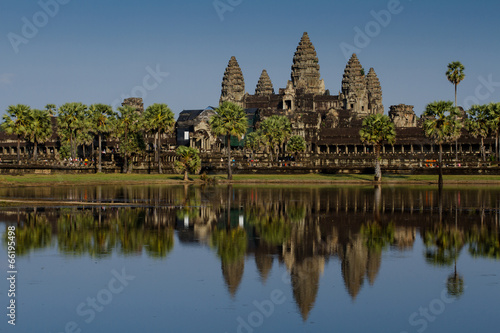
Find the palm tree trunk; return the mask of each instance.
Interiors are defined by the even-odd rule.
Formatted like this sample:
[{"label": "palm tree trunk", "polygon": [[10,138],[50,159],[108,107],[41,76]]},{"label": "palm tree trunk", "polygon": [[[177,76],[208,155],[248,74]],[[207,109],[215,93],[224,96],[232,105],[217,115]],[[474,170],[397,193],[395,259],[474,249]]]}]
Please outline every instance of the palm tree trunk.
[{"label": "palm tree trunk", "polygon": [[158,173],[160,174],[162,173],[161,160],[161,131],[158,131],[157,135],[158,135],[157,149],[158,161]]},{"label": "palm tree trunk", "polygon": [[34,140],[34,152],[33,156],[35,163],[37,160],[37,140]]},{"label": "palm tree trunk", "polygon": [[442,145],[443,144],[439,143],[439,172],[438,185],[441,189],[443,185],[443,179],[442,162]]},{"label": "palm tree trunk", "polygon": [[[124,173],[128,173],[128,163],[127,152],[123,149],[124,161],[123,169]],[[126,130],[125,131],[125,136],[124,134],[125,139],[124,142],[127,143],[128,136],[126,135],[128,134]],[[122,147],[123,148],[123,144]]]},{"label": "palm tree trunk", "polygon": [[484,137],[481,136],[481,153],[483,161],[484,163],[486,160],[485,152],[484,141]]},{"label": "palm tree trunk", "polygon": [[99,150],[98,155],[98,172],[101,173],[102,171],[102,137],[100,133],[99,132],[98,139]]},{"label": "palm tree trunk", "polygon": [[189,179],[188,178],[188,174],[187,167],[184,171],[184,181],[188,181]]},{"label": "palm tree trunk", "polygon": [[498,129],[497,131],[495,141],[495,154],[498,162],[499,159],[498,148]]},{"label": "palm tree trunk", "polygon": [[19,165],[21,164],[20,157],[20,137],[18,134],[17,143],[17,164]]},{"label": "palm tree trunk", "polygon": [[455,84],[455,109],[457,106],[457,84]]},{"label": "palm tree trunk", "polygon": [[375,145],[375,174],[374,181],[377,182],[381,182],[382,174],[381,174],[380,155],[380,145]]},{"label": "palm tree trunk", "polygon": [[231,160],[231,152],[230,139],[230,135],[227,135],[227,142],[228,160],[228,180],[232,180]]}]

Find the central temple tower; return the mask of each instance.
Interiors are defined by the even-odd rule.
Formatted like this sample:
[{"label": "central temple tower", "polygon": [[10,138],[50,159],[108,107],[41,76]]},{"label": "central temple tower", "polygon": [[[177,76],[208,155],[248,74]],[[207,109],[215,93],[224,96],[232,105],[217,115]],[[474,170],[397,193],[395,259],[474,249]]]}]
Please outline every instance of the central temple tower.
[{"label": "central temple tower", "polygon": [[293,58],[291,78],[291,82],[289,82],[295,90],[302,89],[303,93],[308,94],[323,95],[325,92],[325,86],[324,81],[320,79],[320,67],[316,51],[306,31],[304,32]]}]

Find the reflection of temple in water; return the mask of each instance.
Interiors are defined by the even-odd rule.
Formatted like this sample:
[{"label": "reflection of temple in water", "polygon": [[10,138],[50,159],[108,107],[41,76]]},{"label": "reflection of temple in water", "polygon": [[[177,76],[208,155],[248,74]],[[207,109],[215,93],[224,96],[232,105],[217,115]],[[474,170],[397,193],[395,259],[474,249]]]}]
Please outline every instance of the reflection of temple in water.
[{"label": "reflection of temple in water", "polygon": [[[62,253],[73,255],[108,256],[113,252],[123,255],[139,255],[143,253],[153,257],[166,258],[174,246],[174,229],[179,242],[212,247],[221,262],[221,276],[232,298],[237,294],[245,271],[246,257],[253,257],[261,281],[264,285],[272,273],[274,261],[284,265],[289,273],[293,296],[303,320],[307,320],[318,296],[320,278],[330,258],[338,258],[346,291],[354,301],[365,287],[376,285],[377,276],[383,268],[382,255],[384,251],[403,251],[412,248],[418,233],[428,249],[426,259],[429,264],[448,265],[460,253],[454,248],[442,248],[440,237],[451,235],[460,241],[456,248],[461,249],[468,243],[471,256],[499,256],[498,241],[498,216],[500,197],[496,192],[477,190],[444,192],[439,201],[437,191],[424,189],[390,188],[374,189],[370,187],[342,188],[279,188],[213,187],[202,188],[185,186],[165,187],[158,186],[138,187],[120,187],[91,188],[87,190],[73,188],[66,194],[55,189],[25,189],[33,197],[52,195],[65,200],[86,195],[89,202],[130,202],[133,207],[50,208],[28,209],[6,208],[0,211],[0,221],[18,224],[18,238],[20,255],[56,244]],[[3,195],[21,196],[14,189],[4,190]]]}]

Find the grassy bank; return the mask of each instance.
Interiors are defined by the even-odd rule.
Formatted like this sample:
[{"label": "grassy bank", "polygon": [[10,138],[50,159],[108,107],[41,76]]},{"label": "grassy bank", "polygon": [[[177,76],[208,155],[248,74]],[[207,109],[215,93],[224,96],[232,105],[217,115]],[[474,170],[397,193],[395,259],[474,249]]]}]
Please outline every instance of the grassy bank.
[{"label": "grassy bank", "polygon": [[[131,184],[183,184],[182,175],[156,175],[134,174],[68,174],[46,175],[29,174],[21,176],[0,175],[0,186],[50,186],[83,185],[112,184],[118,185]],[[337,183],[364,184],[368,185],[372,183],[373,175],[349,174],[332,175],[322,174],[307,174],[303,175],[234,175],[232,183],[251,184],[278,184],[282,183],[293,184],[328,184]],[[500,185],[500,176],[492,175],[448,175],[444,177],[445,184],[463,184]],[[384,175],[382,184],[432,184],[437,183],[437,176],[433,175]],[[228,183],[225,175],[210,176],[221,184]],[[191,181],[197,183],[203,183],[199,176],[190,176]]]}]

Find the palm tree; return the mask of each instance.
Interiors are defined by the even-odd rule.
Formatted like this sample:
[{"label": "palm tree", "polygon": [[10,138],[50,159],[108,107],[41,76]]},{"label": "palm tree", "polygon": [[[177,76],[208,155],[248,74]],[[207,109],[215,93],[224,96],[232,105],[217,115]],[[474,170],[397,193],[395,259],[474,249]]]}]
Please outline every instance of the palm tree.
[{"label": "palm tree", "polygon": [[188,173],[197,173],[201,166],[201,160],[199,156],[199,151],[195,148],[188,147],[184,146],[179,146],[176,151],[176,152],[180,159],[179,161],[176,161],[175,166],[176,171],[180,173],[184,172],[184,181],[188,181]]},{"label": "palm tree", "polygon": [[133,163],[130,161],[133,154],[144,148],[143,134],[139,131],[142,127],[142,121],[141,116],[134,107],[127,105],[121,107],[117,108],[120,113],[117,118],[116,125],[116,134],[120,140],[120,147],[124,158],[123,171],[130,174],[132,171]]},{"label": "palm tree", "polygon": [[500,103],[491,103],[486,106],[486,107],[490,124],[490,128],[495,134],[496,139],[495,142],[495,153],[497,161],[500,159],[499,146],[500,123]]},{"label": "palm tree", "polygon": [[158,173],[162,174],[161,161],[161,139],[162,133],[169,132],[173,130],[175,123],[174,115],[170,108],[165,104],[153,104],[146,109],[144,116],[144,125],[146,130],[152,132],[155,136],[155,144],[156,146],[155,159],[158,164]]},{"label": "palm tree", "polygon": [[486,159],[484,143],[484,138],[487,137],[490,131],[490,123],[487,105],[473,105],[467,112],[469,116],[466,120],[465,124],[466,128],[472,136],[476,138],[480,136],[481,142],[481,152],[483,163]]},{"label": "palm tree", "polygon": [[[273,159],[272,154],[277,148],[279,152],[281,146],[290,138],[291,134],[291,125],[290,120],[285,116],[281,116],[275,115],[265,119],[260,125],[258,133],[264,143],[270,147],[271,155],[271,162]],[[279,154],[276,154],[277,159]]]},{"label": "palm tree", "polygon": [[442,165],[442,145],[445,143],[449,143],[455,141],[460,137],[462,124],[458,120],[458,110],[453,106],[453,102],[449,101],[437,101],[427,105],[426,109],[423,115],[425,119],[423,126],[424,134],[431,139],[437,144],[439,145],[439,178],[438,182],[440,188],[443,184]]},{"label": "palm tree", "polygon": [[26,105],[18,104],[17,106],[12,105],[8,107],[7,112],[3,117],[2,129],[8,134],[17,136],[17,163],[20,164],[20,144],[21,138],[26,138],[28,127],[28,116],[30,112],[30,107]]},{"label": "palm tree", "polygon": [[295,160],[297,160],[297,156],[299,152],[304,152],[306,149],[306,143],[305,139],[301,136],[297,135],[293,135],[290,139],[287,145],[287,149],[290,151],[295,153]]},{"label": "palm tree", "polygon": [[380,114],[372,114],[363,120],[362,127],[359,133],[362,141],[364,143],[370,144],[374,146],[375,158],[375,172],[374,181],[380,182],[382,177],[380,162],[380,151],[381,143],[384,141],[394,144],[396,136],[395,127],[394,125],[388,116]]},{"label": "palm tree", "polygon": [[66,103],[59,108],[59,114],[57,119],[58,129],[58,133],[61,138],[70,142],[71,150],[71,157],[75,158],[77,153],[78,137],[81,132],[89,131],[88,130],[90,126],[87,111],[87,106],[81,103]]},{"label": "palm tree", "polygon": [[37,149],[38,143],[43,143],[47,141],[52,135],[52,126],[50,112],[49,110],[42,110],[34,109],[29,112],[28,116],[27,133],[28,140],[34,144],[33,157],[34,161],[37,161]]},{"label": "palm tree", "polygon": [[239,106],[231,102],[224,102],[215,110],[216,114],[211,117],[209,122],[212,130],[215,135],[220,136],[218,135],[226,136],[228,160],[228,180],[232,180],[231,159],[231,148],[230,139],[232,135],[240,139],[246,133],[248,125],[248,120],[245,111]]},{"label": "palm tree", "polygon": [[260,147],[261,141],[259,136],[257,132],[251,132],[246,135],[245,140],[244,147],[250,150],[251,151],[251,155],[252,161],[254,158],[254,152],[258,150]]},{"label": "palm tree", "polygon": [[[464,71],[464,67],[460,62],[456,61],[449,64],[448,65],[448,69],[446,73],[447,78],[453,85],[454,83],[455,91],[455,108],[457,108],[457,89],[458,85],[465,77]],[[458,137],[455,141],[456,153],[456,163],[458,163]]]},{"label": "palm tree", "polygon": [[457,107],[457,88],[459,83],[464,80],[465,76],[464,71],[464,65],[457,61],[448,64],[448,69],[446,73],[447,79],[454,85],[455,89],[455,107]]},{"label": "palm tree", "polygon": [[111,106],[102,104],[94,104],[90,106],[89,111],[91,122],[92,129],[91,131],[98,136],[98,172],[102,172],[102,137],[108,133],[110,133],[113,127],[113,122],[116,116],[116,115],[113,111]]},{"label": "palm tree", "polygon": [[48,104],[45,106],[45,110],[48,111],[50,116],[55,116],[55,115],[57,112],[57,108],[55,104]]}]

